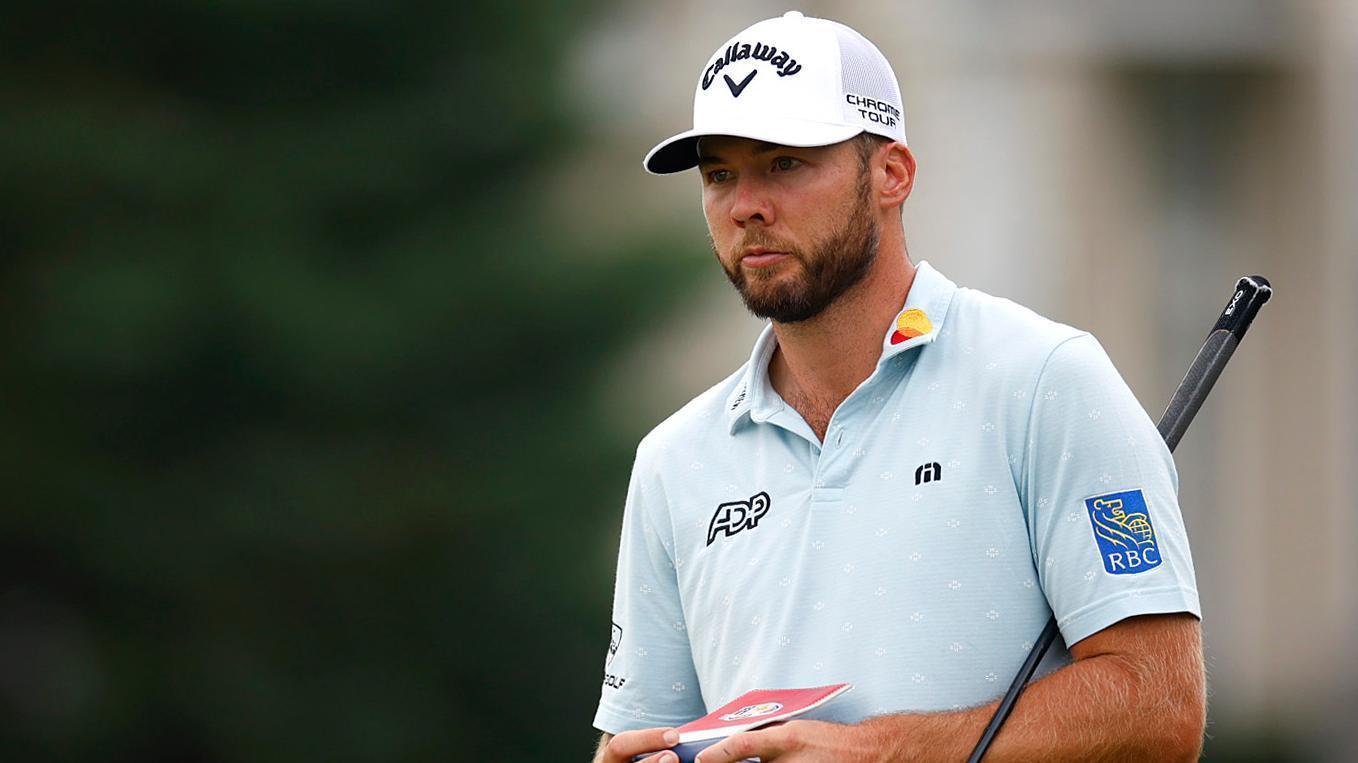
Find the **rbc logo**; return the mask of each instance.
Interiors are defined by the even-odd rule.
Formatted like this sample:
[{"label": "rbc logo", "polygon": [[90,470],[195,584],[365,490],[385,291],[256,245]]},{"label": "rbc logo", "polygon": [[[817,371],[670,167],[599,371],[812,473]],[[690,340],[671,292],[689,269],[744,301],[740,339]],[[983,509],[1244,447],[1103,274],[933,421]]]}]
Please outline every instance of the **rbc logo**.
[{"label": "rbc logo", "polygon": [[1092,497],[1085,500],[1095,538],[1102,556],[1106,572],[1118,575],[1139,573],[1158,567],[1162,562],[1154,530],[1142,490],[1133,490]]},{"label": "rbc logo", "polygon": [[760,492],[748,500],[724,503],[719,505],[711,520],[706,544],[711,546],[719,533],[731,536],[745,529],[753,529],[768,511],[772,501],[766,492]]}]

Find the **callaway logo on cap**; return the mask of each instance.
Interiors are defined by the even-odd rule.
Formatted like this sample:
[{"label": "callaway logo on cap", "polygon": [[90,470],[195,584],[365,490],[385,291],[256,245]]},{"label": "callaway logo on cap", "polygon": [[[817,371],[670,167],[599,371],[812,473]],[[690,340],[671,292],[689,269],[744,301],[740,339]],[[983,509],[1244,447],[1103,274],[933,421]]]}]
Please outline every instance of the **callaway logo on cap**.
[{"label": "callaway logo on cap", "polygon": [[796,11],[754,24],[726,42],[712,55],[700,73],[694,97],[694,128],[669,138],[652,149],[644,160],[645,169],[657,175],[677,172],[697,166],[697,142],[702,136],[723,135],[749,138],[789,146],[823,146],[845,141],[866,130],[905,144],[904,120],[898,83],[888,61],[872,43],[851,28],[829,20],[808,18]]}]

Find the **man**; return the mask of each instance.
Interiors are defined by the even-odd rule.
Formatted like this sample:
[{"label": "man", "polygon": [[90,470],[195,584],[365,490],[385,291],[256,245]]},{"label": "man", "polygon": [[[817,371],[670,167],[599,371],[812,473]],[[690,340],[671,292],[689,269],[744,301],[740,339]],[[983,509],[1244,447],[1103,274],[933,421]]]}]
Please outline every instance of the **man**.
[{"label": "man", "polygon": [[1069,650],[1067,662],[1029,687],[988,756],[992,760],[1194,760],[1206,717],[1194,570],[1177,504],[1174,464],[1156,431],[1093,337],[1000,299],[958,287],[926,263],[908,258],[900,214],[917,169],[906,143],[899,87],[887,61],[869,41],[843,25],[790,13],[745,29],[716,52],[699,76],[694,128],[657,146],[645,161],[655,174],[700,168],[703,205],[717,259],[751,311],[770,320],[746,365],[659,425],[638,448],[624,516],[611,639],[595,726],[604,731],[595,761],[675,761],[673,728],[750,690],[853,682],[855,690],[825,707],[822,715],[732,737],[701,752],[701,762],[964,760],[1043,624],[1054,612]]}]

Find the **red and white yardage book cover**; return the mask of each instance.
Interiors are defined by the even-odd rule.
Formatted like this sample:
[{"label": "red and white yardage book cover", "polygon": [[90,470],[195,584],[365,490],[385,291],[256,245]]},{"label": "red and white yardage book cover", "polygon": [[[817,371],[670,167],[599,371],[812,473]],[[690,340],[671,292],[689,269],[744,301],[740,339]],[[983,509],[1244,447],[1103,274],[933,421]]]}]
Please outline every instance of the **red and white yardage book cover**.
[{"label": "red and white yardage book cover", "polygon": [[755,690],[750,691],[703,717],[677,728],[681,743],[724,737],[773,723],[792,719],[829,701],[852,688],[852,684],[842,683],[826,686],[796,689]]},{"label": "red and white yardage book cover", "polygon": [[790,720],[821,706],[851,689],[850,682],[824,686],[793,689],[754,690],[744,694],[705,716],[676,728],[680,735],[678,744],[672,749],[678,754],[682,763],[690,763],[698,752],[725,737],[771,724]]}]

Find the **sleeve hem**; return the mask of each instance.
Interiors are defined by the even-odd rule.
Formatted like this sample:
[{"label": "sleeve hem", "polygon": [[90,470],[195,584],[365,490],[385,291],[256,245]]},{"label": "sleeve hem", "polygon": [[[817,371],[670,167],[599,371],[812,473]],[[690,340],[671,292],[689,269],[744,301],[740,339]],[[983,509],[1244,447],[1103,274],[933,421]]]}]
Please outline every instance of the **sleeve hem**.
[{"label": "sleeve hem", "polygon": [[640,711],[629,713],[619,711],[601,702],[594,717],[593,727],[603,732],[615,735],[622,732],[647,728],[664,727],[677,727],[694,719],[690,718],[668,717]]},{"label": "sleeve hem", "polygon": [[1197,591],[1192,588],[1176,586],[1146,590],[1126,591],[1090,604],[1062,618],[1058,622],[1063,638],[1068,645],[1075,643],[1126,618],[1139,615],[1187,612],[1201,619],[1201,610]]}]

